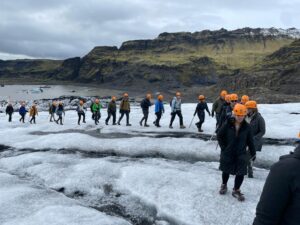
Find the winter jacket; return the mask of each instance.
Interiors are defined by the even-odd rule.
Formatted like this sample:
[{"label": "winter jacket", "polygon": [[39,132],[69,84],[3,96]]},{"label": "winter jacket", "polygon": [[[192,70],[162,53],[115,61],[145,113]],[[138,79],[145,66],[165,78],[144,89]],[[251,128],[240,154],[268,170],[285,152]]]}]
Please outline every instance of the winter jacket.
[{"label": "winter jacket", "polygon": [[115,113],[117,109],[116,102],[115,101],[111,101],[108,106],[108,111],[107,109],[108,113]]},{"label": "winter jacket", "polygon": [[256,150],[257,151],[261,151],[263,142],[262,139],[262,138],[264,135],[266,130],[265,125],[265,121],[263,117],[262,117],[260,113],[255,113],[253,116],[249,117],[250,121],[250,124],[254,138],[254,142]]},{"label": "winter jacket", "polygon": [[83,114],[85,113],[85,109],[84,105],[80,105],[80,103],[77,107],[76,111],[78,112],[76,113]]},{"label": "winter jacket", "polygon": [[65,114],[64,107],[63,105],[58,105],[57,110],[56,108],[56,113],[58,116],[62,116],[62,114]]},{"label": "winter jacket", "polygon": [[49,114],[54,114],[56,111],[57,107],[55,105],[51,105],[49,108]]},{"label": "winter jacket", "polygon": [[155,103],[155,113],[163,112],[164,114],[164,106],[162,101],[158,100],[156,100]]},{"label": "winter jacket", "polygon": [[148,112],[149,110],[149,106],[150,108],[152,104],[150,100],[146,98],[142,100],[141,105],[142,110]]},{"label": "winter jacket", "polygon": [[299,225],[300,223],[300,172],[300,145],[298,145],[293,154],[282,156],[279,161],[272,166],[269,174],[266,180],[256,211],[256,217],[254,221],[253,225]]},{"label": "winter jacket", "polygon": [[220,121],[219,127],[220,126],[228,119],[232,116],[232,110],[233,110],[230,104],[230,103],[225,102],[223,105],[221,112]]},{"label": "winter jacket", "polygon": [[217,139],[219,143],[221,149],[220,166],[220,170],[226,173],[234,175],[247,175],[247,165],[249,161],[249,158],[247,154],[246,148],[249,147],[249,151],[252,157],[256,155],[254,143],[253,136],[250,125],[245,121],[242,122],[237,135],[236,133],[235,121],[233,117],[224,123],[217,133]]},{"label": "winter jacket", "polygon": [[171,112],[181,111],[181,99],[176,99],[178,98],[174,97],[171,103]]},{"label": "winter jacket", "polygon": [[28,111],[26,110],[25,106],[21,106],[19,110],[19,114],[21,115],[25,115]]},{"label": "winter jacket", "polygon": [[31,117],[34,116],[38,115],[38,111],[36,107],[31,107],[29,113],[29,114]]},{"label": "winter jacket", "polygon": [[214,115],[214,113],[219,114],[220,114],[223,106],[225,102],[225,100],[223,100],[220,96],[219,99],[218,97],[214,103],[213,102],[212,111],[212,115]]},{"label": "winter jacket", "polygon": [[197,113],[199,118],[200,117],[201,117],[205,115],[204,111],[205,109],[210,116],[210,112],[209,110],[206,102],[199,102],[197,105],[196,110],[195,108],[194,117]]},{"label": "winter jacket", "polygon": [[128,99],[123,99],[120,104],[120,111],[130,111],[130,103]]},{"label": "winter jacket", "polygon": [[102,106],[100,103],[96,104],[98,103],[93,103],[92,108],[92,112],[94,113],[95,112],[99,112],[101,110]]},{"label": "winter jacket", "polygon": [[6,114],[12,114],[14,111],[13,107],[10,105],[9,104],[6,108]]}]

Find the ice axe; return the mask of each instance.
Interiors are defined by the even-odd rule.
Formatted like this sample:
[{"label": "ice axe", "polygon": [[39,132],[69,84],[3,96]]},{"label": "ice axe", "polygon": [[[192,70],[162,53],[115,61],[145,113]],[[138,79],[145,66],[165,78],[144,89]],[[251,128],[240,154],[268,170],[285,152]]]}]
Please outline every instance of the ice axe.
[{"label": "ice axe", "polygon": [[189,128],[190,128],[195,117],[195,115],[194,115],[190,123]]}]

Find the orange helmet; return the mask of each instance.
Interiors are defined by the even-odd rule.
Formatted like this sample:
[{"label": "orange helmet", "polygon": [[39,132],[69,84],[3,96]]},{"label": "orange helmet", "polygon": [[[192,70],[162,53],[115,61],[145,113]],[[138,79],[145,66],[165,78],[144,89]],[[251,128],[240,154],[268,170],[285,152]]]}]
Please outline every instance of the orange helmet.
[{"label": "orange helmet", "polygon": [[231,98],[231,95],[229,94],[228,93],[225,97],[225,101],[228,102],[230,102]]},{"label": "orange helmet", "polygon": [[123,97],[128,97],[129,96],[128,93],[124,93]]},{"label": "orange helmet", "polygon": [[199,95],[198,98],[200,100],[204,100],[205,98],[205,96],[203,95]]},{"label": "orange helmet", "polygon": [[241,98],[241,103],[244,104],[249,101],[249,96],[245,95],[244,94]]},{"label": "orange helmet", "polygon": [[163,95],[159,95],[158,98],[158,100],[162,101],[163,99]]},{"label": "orange helmet", "polygon": [[180,92],[176,92],[176,96],[181,96],[181,93]]},{"label": "orange helmet", "polygon": [[247,101],[245,105],[247,109],[257,109],[257,102],[255,101],[248,101],[248,103]]},{"label": "orange helmet", "polygon": [[152,98],[151,94],[147,94],[146,97],[147,99],[151,99]]},{"label": "orange helmet", "polygon": [[226,98],[224,97],[228,94],[226,90],[222,90],[220,94],[220,96]]},{"label": "orange helmet", "polygon": [[247,114],[247,110],[246,106],[245,106],[241,104],[237,104],[234,106],[233,113],[234,115],[239,116],[246,116]]},{"label": "orange helmet", "polygon": [[238,101],[238,95],[234,93],[230,95],[230,101]]},{"label": "orange helmet", "polygon": [[114,96],[112,96],[112,101],[116,101],[116,97]]}]

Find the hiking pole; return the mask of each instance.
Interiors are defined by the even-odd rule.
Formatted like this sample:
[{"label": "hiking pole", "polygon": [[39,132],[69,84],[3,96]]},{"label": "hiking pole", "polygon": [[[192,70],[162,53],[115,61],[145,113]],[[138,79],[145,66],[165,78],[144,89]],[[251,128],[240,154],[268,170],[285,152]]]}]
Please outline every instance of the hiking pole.
[{"label": "hiking pole", "polygon": [[195,117],[195,115],[194,115],[190,123],[189,128],[190,128]]}]

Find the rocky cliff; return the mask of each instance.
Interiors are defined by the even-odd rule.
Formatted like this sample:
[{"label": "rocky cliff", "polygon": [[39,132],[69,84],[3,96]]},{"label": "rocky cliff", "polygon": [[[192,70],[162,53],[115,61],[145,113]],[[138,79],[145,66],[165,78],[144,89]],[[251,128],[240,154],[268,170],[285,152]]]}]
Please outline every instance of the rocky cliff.
[{"label": "rocky cliff", "polygon": [[[13,79],[20,81],[27,79],[45,81],[57,80],[90,83],[121,89],[125,88],[139,90],[174,90],[179,88],[212,87],[212,91],[223,87],[233,90],[250,91],[254,88],[259,88],[262,92],[275,93],[293,96],[299,94],[299,75],[299,63],[298,57],[299,41],[294,41],[300,37],[300,31],[293,28],[285,30],[279,29],[244,28],[231,31],[223,29],[215,31],[206,30],[193,33],[184,32],[176,33],[163,33],[153,40],[138,40],[124,42],[120,48],[107,46],[96,47],[83,58],[78,57],[64,60],[24,60],[0,61],[0,80],[5,81]],[[273,101],[283,101],[277,98]],[[215,96],[215,91],[210,92]],[[290,97],[294,100],[298,98]]]}]

